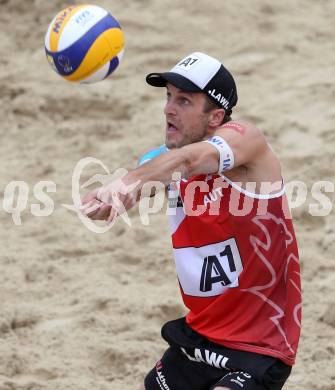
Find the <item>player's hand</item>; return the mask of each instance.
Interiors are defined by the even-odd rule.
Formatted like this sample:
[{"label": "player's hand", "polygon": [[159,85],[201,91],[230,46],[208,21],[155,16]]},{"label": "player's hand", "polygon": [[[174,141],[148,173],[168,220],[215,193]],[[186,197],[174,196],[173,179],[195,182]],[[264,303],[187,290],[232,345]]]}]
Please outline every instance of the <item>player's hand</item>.
[{"label": "player's hand", "polygon": [[100,188],[97,188],[85,195],[82,200],[81,212],[91,219],[94,220],[105,220],[109,216],[110,210],[110,206],[104,204],[99,200],[98,195]]},{"label": "player's hand", "polygon": [[121,215],[136,204],[137,200],[137,188],[139,181],[130,185],[126,185],[121,179],[117,180],[90,192],[82,199],[82,212],[93,220],[105,220],[109,223],[112,223],[116,216]]}]

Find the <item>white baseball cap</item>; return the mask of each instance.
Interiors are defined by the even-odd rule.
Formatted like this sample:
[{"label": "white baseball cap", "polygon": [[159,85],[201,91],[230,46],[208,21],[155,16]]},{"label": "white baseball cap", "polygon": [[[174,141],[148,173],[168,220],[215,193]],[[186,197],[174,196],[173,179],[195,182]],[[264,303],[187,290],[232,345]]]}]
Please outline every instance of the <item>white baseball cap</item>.
[{"label": "white baseball cap", "polygon": [[180,60],[169,72],[159,73],[151,73],[147,75],[146,80],[148,84],[157,87],[164,87],[169,83],[186,92],[203,92],[213,101],[217,104],[217,106],[226,110],[227,115],[231,114],[232,109],[236,104],[238,100],[236,86],[234,79],[230,72],[217,59],[200,52],[195,52]]}]

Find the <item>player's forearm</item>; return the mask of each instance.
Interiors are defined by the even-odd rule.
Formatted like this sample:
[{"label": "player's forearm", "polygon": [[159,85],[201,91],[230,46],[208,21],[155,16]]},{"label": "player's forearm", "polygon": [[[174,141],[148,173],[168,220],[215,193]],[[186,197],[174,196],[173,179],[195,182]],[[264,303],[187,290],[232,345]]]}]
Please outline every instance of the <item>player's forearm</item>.
[{"label": "player's forearm", "polygon": [[188,156],[179,149],[177,150],[172,150],[165,154],[163,154],[144,164],[128,173],[122,180],[127,184],[139,182],[138,189],[140,191],[144,184],[153,181],[161,182],[165,187],[173,180],[172,176],[176,173],[181,178],[186,178],[190,176],[190,167],[191,165]]},{"label": "player's forearm", "polygon": [[186,146],[176,150],[172,150],[155,158],[130,172],[124,179],[125,183],[129,185],[133,183],[139,182],[138,188],[138,192],[141,192],[143,185],[149,182],[157,181],[166,186],[174,180],[179,180],[183,178],[188,178],[199,174],[216,173],[218,169],[218,158],[216,150],[201,142],[196,144]]}]

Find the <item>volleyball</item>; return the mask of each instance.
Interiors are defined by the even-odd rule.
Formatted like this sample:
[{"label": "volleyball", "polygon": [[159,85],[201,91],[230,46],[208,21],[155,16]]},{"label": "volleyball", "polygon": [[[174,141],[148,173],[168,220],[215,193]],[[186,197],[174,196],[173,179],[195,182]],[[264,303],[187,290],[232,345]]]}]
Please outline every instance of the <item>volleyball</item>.
[{"label": "volleyball", "polygon": [[125,43],[124,34],[119,23],[109,12],[102,8],[94,5],[79,5],[68,7],[59,12],[52,21],[49,26],[45,38],[45,49],[48,62],[57,73],[65,79],[71,82],[88,83],[93,83],[103,80],[115,71],[118,67],[123,55]]}]

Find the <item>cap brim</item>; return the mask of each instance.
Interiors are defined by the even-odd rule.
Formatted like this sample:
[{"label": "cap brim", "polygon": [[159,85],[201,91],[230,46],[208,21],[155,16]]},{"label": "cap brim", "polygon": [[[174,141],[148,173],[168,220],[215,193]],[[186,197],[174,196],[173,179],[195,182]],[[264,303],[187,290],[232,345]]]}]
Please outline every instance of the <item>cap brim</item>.
[{"label": "cap brim", "polygon": [[200,88],[192,82],[183,76],[177,73],[171,72],[167,72],[163,73],[152,73],[148,74],[146,78],[146,82],[150,85],[156,87],[165,87],[167,83],[169,83],[182,90],[186,92],[203,92]]}]

